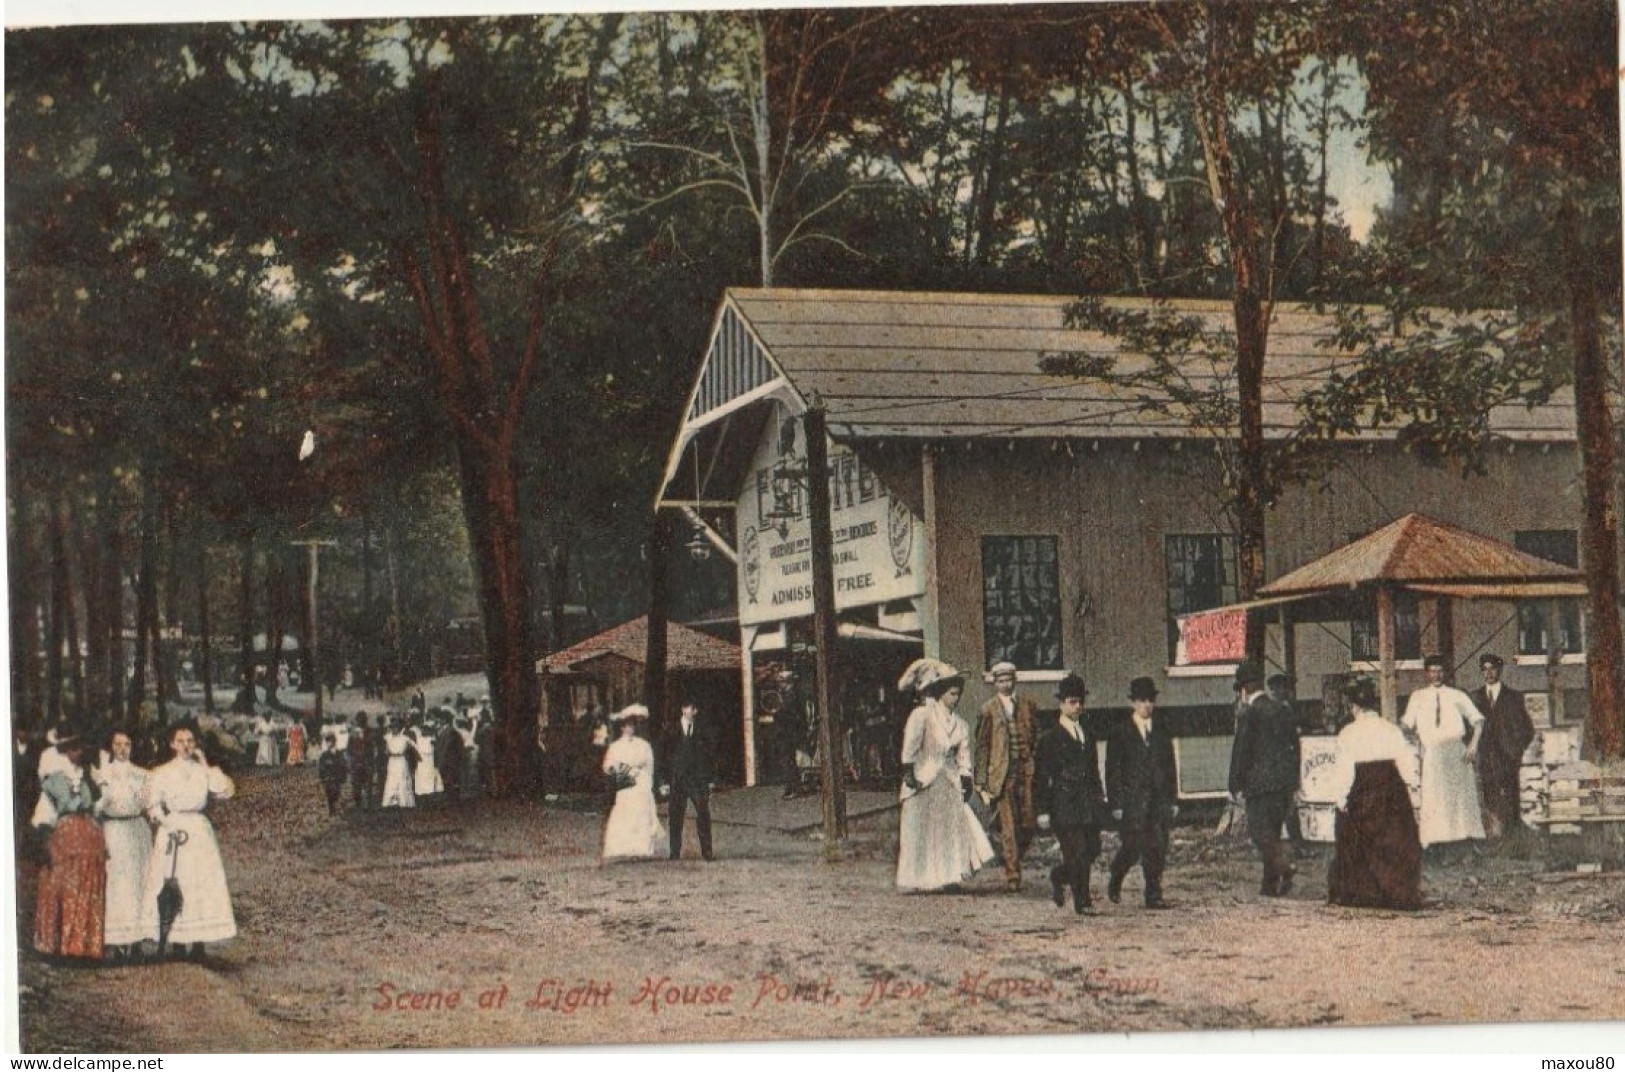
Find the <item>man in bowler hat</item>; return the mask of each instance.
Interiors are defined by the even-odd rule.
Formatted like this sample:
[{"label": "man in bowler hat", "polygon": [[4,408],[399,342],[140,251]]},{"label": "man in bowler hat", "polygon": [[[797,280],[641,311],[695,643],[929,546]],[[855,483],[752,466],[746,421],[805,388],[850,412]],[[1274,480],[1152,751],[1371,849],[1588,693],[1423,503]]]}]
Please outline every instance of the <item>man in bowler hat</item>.
[{"label": "man in bowler hat", "polygon": [[1107,816],[1099,771],[1096,739],[1080,723],[1086,688],[1082,678],[1070,673],[1059,684],[1060,716],[1055,726],[1045,733],[1038,742],[1034,788],[1038,827],[1053,830],[1062,853],[1062,863],[1050,870],[1052,897],[1058,907],[1064,906],[1067,887],[1071,888],[1075,913],[1082,914],[1092,907],[1090,874],[1101,851],[1101,828]]},{"label": "man in bowler hat", "polygon": [[982,706],[975,733],[973,780],[984,804],[990,808],[997,824],[1008,890],[1021,889],[1021,859],[1033,838],[1035,819],[1033,803],[1034,779],[1034,751],[1036,736],[1036,708],[1030,699],[1015,694],[1017,670],[1011,662],[999,662],[990,669],[997,694]]},{"label": "man in bowler hat", "polygon": [[1157,691],[1151,678],[1141,676],[1131,682],[1129,692],[1133,715],[1112,725],[1108,738],[1106,770],[1108,803],[1112,818],[1119,823],[1121,845],[1111,864],[1107,894],[1112,903],[1120,903],[1122,883],[1128,871],[1138,863],[1145,879],[1144,904],[1149,909],[1169,908],[1163,897],[1162,880],[1169,825],[1177,815],[1175,766],[1171,738],[1154,714]]},{"label": "man in bowler hat", "polygon": [[681,717],[671,731],[667,747],[667,769],[670,773],[669,842],[671,859],[681,859],[683,832],[688,802],[693,802],[702,856],[707,862],[713,859],[710,795],[715,776],[711,743],[699,720],[697,703],[685,699],[681,706]]},{"label": "man in bowler hat", "polygon": [[1282,837],[1282,828],[1299,786],[1301,764],[1299,735],[1290,708],[1265,692],[1263,667],[1251,660],[1242,662],[1235,674],[1235,687],[1239,694],[1236,735],[1232,747],[1229,788],[1233,801],[1245,800],[1249,837],[1262,856],[1263,870],[1260,891],[1266,897],[1285,896],[1291,889],[1294,874]]}]

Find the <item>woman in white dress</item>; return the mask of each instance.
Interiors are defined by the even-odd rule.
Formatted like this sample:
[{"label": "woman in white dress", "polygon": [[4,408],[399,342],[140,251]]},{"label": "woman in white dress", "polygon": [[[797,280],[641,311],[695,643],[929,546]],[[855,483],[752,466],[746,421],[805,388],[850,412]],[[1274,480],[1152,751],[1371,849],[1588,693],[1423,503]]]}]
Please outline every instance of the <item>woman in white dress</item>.
[{"label": "woman in white dress", "polygon": [[602,768],[606,775],[625,783],[617,789],[613,806],[605,827],[602,856],[606,860],[614,858],[645,858],[655,856],[666,839],[666,833],[658,819],[653,789],[654,756],[650,743],[637,735],[636,722],[649,718],[647,707],[634,703],[613,717],[618,722],[620,734],[605,751]]},{"label": "woman in white dress", "polygon": [[254,731],[257,742],[256,756],[255,760],[256,766],[280,766],[281,760],[276,724],[267,716],[262,714],[254,721]]},{"label": "woman in white dress", "polygon": [[434,752],[435,736],[421,727],[413,726],[410,735],[411,745],[418,757],[413,779],[414,795],[419,798],[438,794],[444,791],[443,779],[435,763]]},{"label": "woman in white dress", "polygon": [[194,728],[184,721],[171,729],[170,744],[174,758],[150,772],[146,782],[145,808],[156,829],[140,905],[140,927],[143,938],[158,941],[160,923],[156,899],[172,869],[182,894],[182,906],[167,937],[177,951],[188,946],[187,955],[194,959],[202,957],[205,943],[234,938],[236,929],[228,884],[214,829],[205,812],[210,800],[230,798],[234,792],[233,782],[218,768],[210,765],[198,747]]},{"label": "woman in white dress", "polygon": [[407,754],[412,747],[409,739],[401,730],[399,720],[392,720],[384,740],[386,758],[385,775],[380,804],[381,808],[414,808],[416,801],[414,778]]},{"label": "woman in white dress", "polygon": [[904,768],[896,884],[900,890],[928,891],[948,888],[964,881],[995,856],[984,830],[967,802],[973,781],[968,725],[953,712],[964,689],[964,680],[953,667],[936,659],[920,659],[910,666],[899,682],[899,689],[916,692],[921,700],[906,723],[901,760]]},{"label": "woman in white dress", "polygon": [[132,740],[126,732],[114,730],[109,743],[110,759],[95,771],[95,780],[101,791],[94,810],[101,822],[107,851],[106,915],[104,940],[108,956],[114,961],[133,958],[144,935],[140,920],[143,892],[154,837],[146,819],[145,806],[148,772],[131,762]]}]

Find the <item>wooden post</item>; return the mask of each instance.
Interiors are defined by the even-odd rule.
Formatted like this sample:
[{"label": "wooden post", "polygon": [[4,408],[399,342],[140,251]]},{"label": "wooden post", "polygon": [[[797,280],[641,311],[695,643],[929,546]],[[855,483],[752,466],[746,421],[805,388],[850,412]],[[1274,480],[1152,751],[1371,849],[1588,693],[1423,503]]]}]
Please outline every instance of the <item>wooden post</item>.
[{"label": "wooden post", "polygon": [[1383,717],[1390,722],[1397,721],[1397,689],[1395,659],[1395,602],[1392,590],[1387,585],[1378,585],[1377,590],[1377,603],[1381,712]]},{"label": "wooden post", "polygon": [[1561,664],[1562,652],[1559,640],[1560,620],[1560,601],[1552,599],[1546,601],[1545,611],[1546,664],[1549,719],[1553,725],[1562,723],[1565,719],[1563,692],[1561,680]]},{"label": "wooden post", "polygon": [[744,783],[746,787],[754,787],[758,781],[756,770],[757,742],[754,697],[754,663],[753,642],[760,630],[760,626],[740,626],[741,677],[741,706],[743,725]]},{"label": "wooden post", "polygon": [[1435,602],[1435,616],[1438,647],[1438,653],[1444,658],[1451,683],[1455,683],[1456,663],[1456,651],[1453,622],[1454,600],[1447,596],[1438,596]]},{"label": "wooden post", "polygon": [[926,575],[921,621],[924,657],[940,658],[939,589],[936,494],[936,467],[934,447],[927,443],[921,450],[924,542]]},{"label": "wooden post", "polygon": [[824,410],[816,403],[804,416],[809,490],[810,549],[812,573],[816,683],[822,775],[822,795],[825,859],[832,862],[840,858],[842,842],[846,835],[842,740],[835,703],[836,631],[831,504]]},{"label": "wooden post", "polygon": [[1278,610],[1279,622],[1282,632],[1283,658],[1283,671],[1293,681],[1294,689],[1296,684],[1296,663],[1297,659],[1295,627],[1291,611],[1291,603],[1282,603]]}]

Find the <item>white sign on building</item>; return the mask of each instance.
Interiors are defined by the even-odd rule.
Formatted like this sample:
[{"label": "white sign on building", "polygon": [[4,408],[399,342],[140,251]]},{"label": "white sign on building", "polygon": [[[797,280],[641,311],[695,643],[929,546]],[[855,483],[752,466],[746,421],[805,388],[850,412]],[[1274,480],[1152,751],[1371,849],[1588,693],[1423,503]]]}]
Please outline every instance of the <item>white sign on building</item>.
[{"label": "white sign on building", "polygon": [[[813,613],[811,541],[804,428],[777,409],[758,448],[737,504],[739,531],[738,592],[741,625],[755,625],[809,616]],[[924,525],[906,504],[892,496],[868,467],[848,448],[832,443],[828,453],[836,608],[841,609],[920,597],[925,593]]]}]

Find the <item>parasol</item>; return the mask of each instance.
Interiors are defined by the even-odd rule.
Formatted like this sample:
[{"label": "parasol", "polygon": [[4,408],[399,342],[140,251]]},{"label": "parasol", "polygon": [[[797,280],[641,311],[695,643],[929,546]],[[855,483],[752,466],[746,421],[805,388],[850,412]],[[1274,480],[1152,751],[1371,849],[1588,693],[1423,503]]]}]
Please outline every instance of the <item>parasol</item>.
[{"label": "parasol", "polygon": [[184,900],[180,886],[175,876],[179,847],[187,842],[188,836],[184,830],[174,830],[169,833],[166,845],[166,853],[169,857],[168,874],[157,896],[157,905],[159,922],[158,943],[158,956],[163,957],[166,948],[170,931],[181,910]]}]

